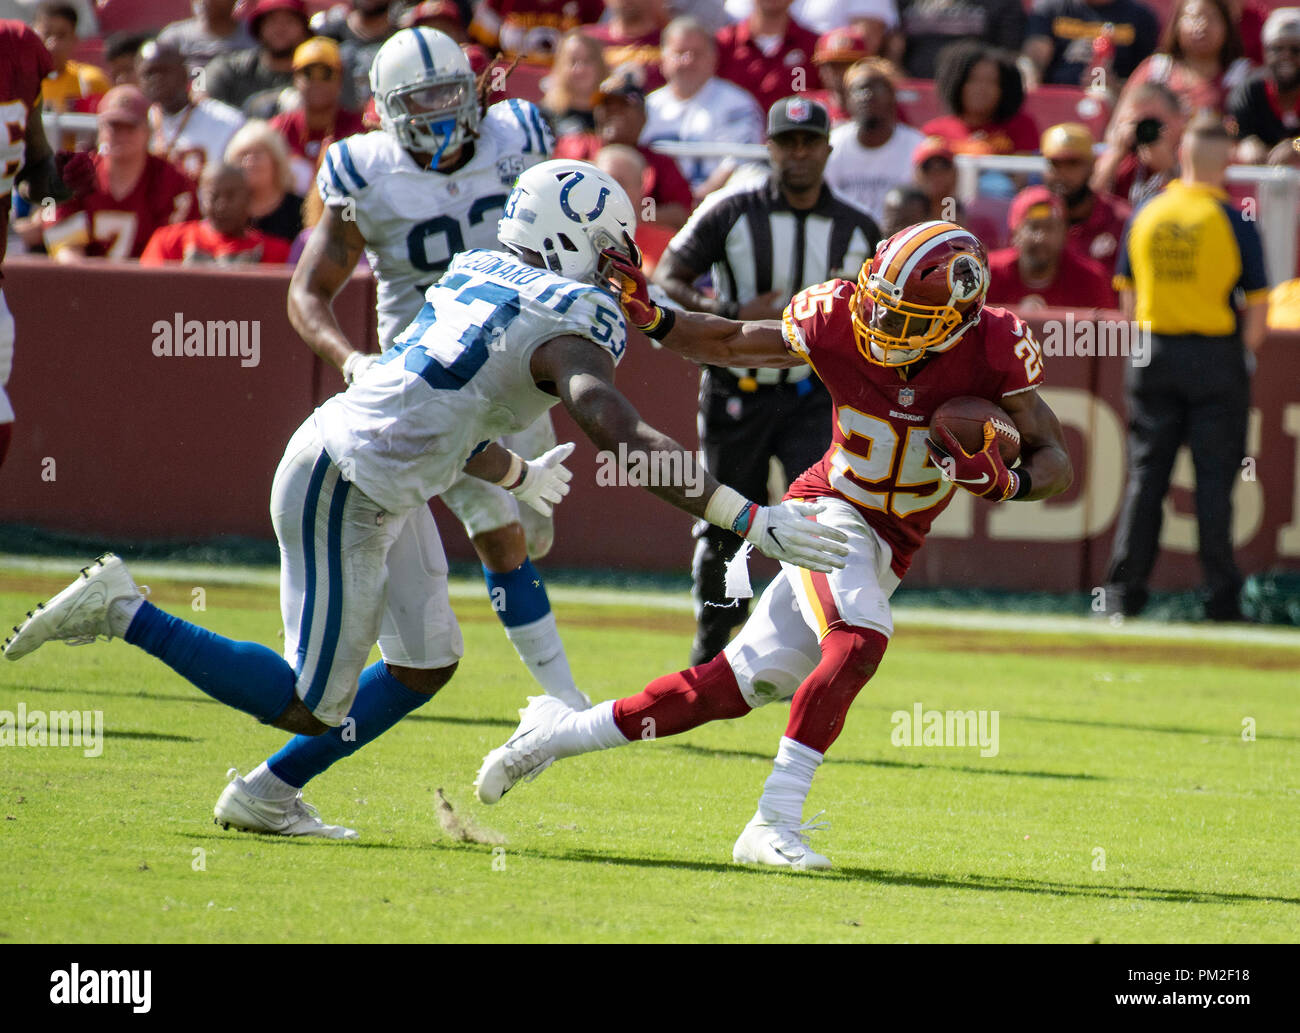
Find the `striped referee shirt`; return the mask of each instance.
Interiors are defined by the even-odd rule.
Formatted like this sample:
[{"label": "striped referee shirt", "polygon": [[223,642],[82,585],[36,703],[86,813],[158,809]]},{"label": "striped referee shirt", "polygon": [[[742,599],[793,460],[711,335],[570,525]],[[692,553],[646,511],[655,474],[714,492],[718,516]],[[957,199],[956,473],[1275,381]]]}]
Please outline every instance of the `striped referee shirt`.
[{"label": "striped referee shirt", "polygon": [[[794,210],[785,199],[772,174],[756,185],[714,193],[702,204],[668,245],[674,256],[695,272],[710,270],[717,298],[742,303],[774,290],[787,299],[807,287],[838,277],[855,280],[863,263],[871,257],[881,234],[868,212],[839,197],[825,184],[815,205],[808,210]],[[753,376],[761,384],[798,381],[812,374],[809,366],[788,370],[731,368],[734,377]]]}]

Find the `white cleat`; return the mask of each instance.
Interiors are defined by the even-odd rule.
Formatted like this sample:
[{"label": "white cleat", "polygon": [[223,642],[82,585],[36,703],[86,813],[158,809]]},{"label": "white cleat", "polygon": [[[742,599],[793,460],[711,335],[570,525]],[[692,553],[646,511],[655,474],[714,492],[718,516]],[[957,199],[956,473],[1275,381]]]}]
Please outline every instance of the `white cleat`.
[{"label": "white cleat", "polygon": [[549,748],[556,724],[574,711],[554,696],[542,695],[529,698],[527,707],[519,711],[521,720],[515,732],[507,742],[486,755],[474,783],[478,799],[484,804],[494,804],[521,779],[533,780],[556,759]]},{"label": "white cleat", "polygon": [[807,833],[825,828],[827,823],[814,823],[820,812],[811,821],[796,825],[765,823],[757,812],[745,828],[733,848],[733,862],[740,864],[755,864],[797,870],[830,869],[833,863],[826,857],[810,849],[807,842]]},{"label": "white cleat", "polygon": [[114,553],[106,553],[84,569],[76,581],[45,603],[38,605],[21,625],[15,627],[13,636],[6,641],[3,652],[7,659],[15,661],[32,652],[49,640],[62,640],[72,645],[88,644],[100,636],[112,638],[109,617],[110,606],[118,599],[137,597],[148,592],[137,587],[122,560]]},{"label": "white cleat", "polygon": [[592,702],[589,696],[575,687],[556,690],[547,690],[549,694],[558,699],[573,710],[578,711],[590,709]]},{"label": "white cleat", "polygon": [[214,823],[228,829],[232,827],[250,832],[288,836],[314,836],[323,838],[354,840],[359,837],[356,831],[345,827],[323,823],[315,807],[305,803],[300,792],[293,799],[276,801],[253,796],[236,769],[232,768],[226,773],[231,780],[214,806]]}]

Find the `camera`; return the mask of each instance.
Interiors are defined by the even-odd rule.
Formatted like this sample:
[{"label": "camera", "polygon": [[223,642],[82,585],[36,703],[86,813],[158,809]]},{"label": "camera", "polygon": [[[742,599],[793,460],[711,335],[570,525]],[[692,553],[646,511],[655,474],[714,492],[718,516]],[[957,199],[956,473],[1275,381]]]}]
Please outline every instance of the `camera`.
[{"label": "camera", "polygon": [[1135,144],[1140,145],[1148,145],[1153,143],[1160,137],[1165,125],[1157,118],[1148,117],[1139,121],[1135,128]]}]

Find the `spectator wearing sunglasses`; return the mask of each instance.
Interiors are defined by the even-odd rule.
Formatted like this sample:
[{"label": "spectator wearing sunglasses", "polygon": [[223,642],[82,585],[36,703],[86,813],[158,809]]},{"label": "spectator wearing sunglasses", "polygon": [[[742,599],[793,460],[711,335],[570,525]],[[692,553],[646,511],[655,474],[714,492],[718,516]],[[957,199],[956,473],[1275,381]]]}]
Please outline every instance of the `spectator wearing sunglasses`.
[{"label": "spectator wearing sunglasses", "polygon": [[299,45],[293,58],[293,84],[301,103],[297,108],[271,119],[271,125],[284,139],[290,153],[295,193],[305,195],[309,192],[322,157],[331,142],[364,131],[362,117],[341,106],[344,78],[340,47],[334,40],[324,37],[314,37]]}]

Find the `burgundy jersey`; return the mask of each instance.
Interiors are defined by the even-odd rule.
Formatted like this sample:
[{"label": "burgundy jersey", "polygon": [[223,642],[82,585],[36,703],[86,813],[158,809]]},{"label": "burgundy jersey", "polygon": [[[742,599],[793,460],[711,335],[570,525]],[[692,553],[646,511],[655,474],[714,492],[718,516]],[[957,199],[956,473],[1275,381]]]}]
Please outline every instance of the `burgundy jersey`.
[{"label": "burgundy jersey", "polygon": [[892,548],[892,569],[901,579],[933,523],[951,499],[955,485],[943,480],[926,447],[930,418],[939,405],[958,396],[976,396],[1000,405],[1004,397],[1035,388],[1043,382],[1042,351],[1026,323],[1004,309],[985,306],[980,321],[946,352],[935,354],[905,378],[900,370],[869,363],[859,350],[851,320],[850,300],[857,288],[851,281],[835,280],[806,289],[793,298],[782,319],[786,347],[809,363],[829,390],[835,409],[831,445],[824,458],[796,479],[785,497],[807,499],[834,497],[850,503]]},{"label": "burgundy jersey", "polygon": [[143,172],[132,189],[122,198],[114,197],[109,188],[107,158],[96,152],[92,157],[96,171],[96,188],[87,195],[57,205],[53,222],[45,228],[45,241],[51,255],[64,246],[83,245],[88,257],[139,258],[154,231],[164,225],[180,223],[197,217],[198,207],[194,183],[177,168],[158,156],[148,154]]},{"label": "burgundy jersey", "polygon": [[53,70],[52,59],[39,37],[21,21],[0,20],[0,282],[7,243],[11,193],[15,179],[25,160],[26,136],[29,114],[38,105],[42,82]]}]

